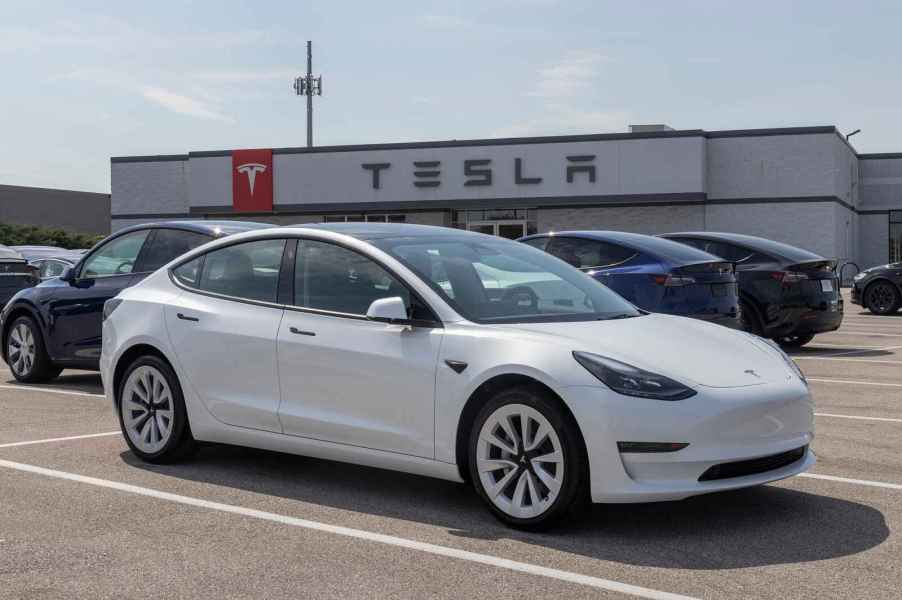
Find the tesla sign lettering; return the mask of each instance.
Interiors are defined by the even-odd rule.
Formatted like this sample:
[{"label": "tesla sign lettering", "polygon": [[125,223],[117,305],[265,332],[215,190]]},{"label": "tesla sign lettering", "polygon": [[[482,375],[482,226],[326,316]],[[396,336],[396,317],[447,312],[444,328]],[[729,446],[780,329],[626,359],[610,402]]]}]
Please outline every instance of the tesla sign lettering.
[{"label": "tesla sign lettering", "polygon": [[250,150],[232,150],[233,207],[236,212],[271,212],[273,208],[273,165],[271,149],[254,149]]}]

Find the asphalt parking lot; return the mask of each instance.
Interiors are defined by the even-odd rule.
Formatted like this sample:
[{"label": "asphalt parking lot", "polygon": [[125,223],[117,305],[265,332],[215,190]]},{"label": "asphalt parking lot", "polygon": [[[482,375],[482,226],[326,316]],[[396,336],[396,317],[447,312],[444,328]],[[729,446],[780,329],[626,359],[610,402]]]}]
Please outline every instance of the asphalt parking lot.
[{"label": "asphalt parking lot", "polygon": [[875,317],[848,303],[842,330],[817,337],[808,347],[793,353],[810,380],[817,407],[816,468],[808,474],[764,487],[670,503],[594,507],[585,519],[544,534],[520,533],[497,524],[468,487],[431,479],[304,458],[222,446],[205,447],[192,462],[170,467],[139,464],[127,450],[95,374],[67,370],[55,383],[30,388],[13,382],[4,365],[0,392],[0,598],[260,597],[273,598],[568,597],[726,598],[897,597],[902,585],[902,368],[902,316]]}]

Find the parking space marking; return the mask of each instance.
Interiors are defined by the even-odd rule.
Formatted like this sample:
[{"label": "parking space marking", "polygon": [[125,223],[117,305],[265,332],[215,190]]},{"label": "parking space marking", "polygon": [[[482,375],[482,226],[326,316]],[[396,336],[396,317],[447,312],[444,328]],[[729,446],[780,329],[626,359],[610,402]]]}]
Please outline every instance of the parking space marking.
[{"label": "parking space marking", "polygon": [[90,397],[105,398],[105,394],[97,394],[93,393],[69,390],[51,388],[41,387],[35,387],[24,385],[10,385],[0,384],[0,389],[22,391],[53,393],[65,395],[87,396]]},{"label": "parking space marking", "polygon": [[824,480],[873,487],[897,490],[902,490],[902,484],[898,484],[865,480],[847,478],[828,475],[809,473],[802,473],[797,476],[801,477]]},{"label": "parking space marking", "polygon": [[139,486],[4,460],[0,460],[0,467],[139,495],[195,507],[218,511],[321,532],[329,533],[359,540],[374,542],[426,553],[549,578],[590,587],[653,600],[697,600],[691,597],[642,587],[568,571],[561,570],[474,552],[363,530],[334,525],[176,494]]},{"label": "parking space marking", "polygon": [[891,361],[857,358],[835,358],[831,356],[791,356],[795,360],[813,360],[836,361],[853,362],[873,364],[902,364],[902,361]]},{"label": "parking space marking", "polygon": [[822,417],[837,418],[859,420],[864,420],[886,422],[895,422],[902,423],[902,419],[898,418],[875,417],[852,415],[846,415],[826,413],[814,413],[815,416]]},{"label": "parking space marking", "polygon": [[807,381],[829,383],[847,384],[886,387],[902,387],[902,383],[895,383],[875,382],[863,381],[847,380],[833,379],[815,378],[808,377]]},{"label": "parking space marking", "polygon": [[902,337],[902,334],[896,333],[885,333],[866,331],[833,331],[828,333],[832,335],[866,336],[885,337]]},{"label": "parking space marking", "polygon": [[0,444],[0,449],[42,444],[77,440],[103,437],[117,435],[121,435],[121,431],[116,431],[72,436],[26,441]]},{"label": "parking space marking", "polygon": [[809,344],[804,347],[808,349],[814,349],[851,348],[859,351],[874,350],[882,349],[882,346],[851,345],[847,344],[835,344],[820,342],[815,343],[817,344]]}]

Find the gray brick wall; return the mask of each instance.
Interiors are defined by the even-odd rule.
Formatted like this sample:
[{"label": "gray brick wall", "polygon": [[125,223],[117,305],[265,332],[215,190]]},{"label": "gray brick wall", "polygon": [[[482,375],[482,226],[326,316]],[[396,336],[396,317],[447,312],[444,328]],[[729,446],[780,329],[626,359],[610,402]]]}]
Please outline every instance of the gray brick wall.
[{"label": "gray brick wall", "polygon": [[74,232],[93,234],[107,234],[110,230],[110,194],[4,185],[0,185],[0,223],[31,225],[52,228],[58,228]]},{"label": "gray brick wall", "polygon": [[663,205],[661,206],[629,207],[584,207],[541,209],[537,211],[537,226],[539,232],[574,230],[583,229],[603,229],[652,234],[690,230],[705,230],[704,206],[698,205]]},{"label": "gray brick wall", "polygon": [[113,216],[132,214],[165,213],[187,214],[188,210],[188,181],[187,177],[188,161],[161,161],[159,162],[112,162],[111,167],[111,212]]}]

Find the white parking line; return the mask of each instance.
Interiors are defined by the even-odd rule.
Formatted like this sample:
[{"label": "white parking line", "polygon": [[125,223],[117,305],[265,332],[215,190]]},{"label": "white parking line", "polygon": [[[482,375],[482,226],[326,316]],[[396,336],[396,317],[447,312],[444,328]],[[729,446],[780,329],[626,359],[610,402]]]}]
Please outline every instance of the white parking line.
[{"label": "white parking line", "polygon": [[881,346],[869,346],[854,344],[856,345],[842,344],[835,344],[819,342],[815,344],[810,344],[805,346],[806,349],[817,349],[850,348],[862,351],[869,350],[874,350],[881,349]]},{"label": "white parking line", "polygon": [[902,423],[902,418],[896,418],[874,417],[851,415],[846,415],[826,413],[814,413],[816,416],[821,417],[838,418],[845,419],[862,420],[886,422],[895,422]]},{"label": "white parking line", "polygon": [[807,377],[808,381],[828,383],[848,384],[872,386],[891,387],[902,387],[902,383],[891,383],[877,382],[861,381],[849,380],[831,379],[815,378]]},{"label": "white parking line", "polygon": [[0,384],[0,389],[23,391],[39,392],[52,393],[66,395],[86,396],[90,397],[105,398],[105,394],[99,394],[77,391],[59,389],[42,387],[35,387],[24,385],[8,385]]},{"label": "white parking line", "polygon": [[892,333],[884,333],[868,331],[833,331],[829,334],[836,335],[853,335],[864,336],[887,337],[902,337],[902,334]]},{"label": "white parking line", "polygon": [[91,434],[53,438],[20,442],[0,444],[0,449],[49,443],[69,441],[118,435],[121,435],[121,431],[113,431],[111,432],[107,432]]},{"label": "white parking line", "polygon": [[791,356],[795,360],[813,360],[836,361],[853,362],[875,364],[895,364],[902,365],[902,361],[877,360],[858,358],[835,358],[831,356]]},{"label": "white parking line", "polygon": [[355,539],[384,544],[427,553],[554,579],[562,581],[643,598],[659,600],[696,600],[691,597],[665,592],[572,572],[550,568],[489,555],[383,534],[329,524],[175,494],[154,489],[101,479],[4,460],[0,460],[0,467],[106,488],[191,506],[249,517],[296,527],[333,534]]},{"label": "white parking line", "polygon": [[902,490],[902,485],[898,484],[889,483],[847,478],[827,475],[808,473],[803,473],[798,475],[800,477],[825,480],[829,481],[853,484],[871,487],[875,487],[898,490]]}]

